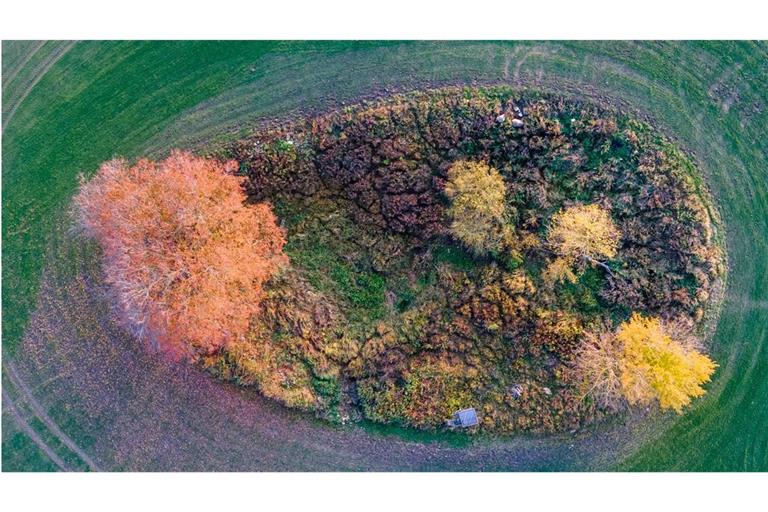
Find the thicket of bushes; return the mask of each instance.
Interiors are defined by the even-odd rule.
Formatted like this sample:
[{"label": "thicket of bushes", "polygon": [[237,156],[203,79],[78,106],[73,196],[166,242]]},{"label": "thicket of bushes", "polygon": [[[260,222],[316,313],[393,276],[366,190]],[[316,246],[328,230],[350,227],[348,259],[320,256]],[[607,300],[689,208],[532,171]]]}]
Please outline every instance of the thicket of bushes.
[{"label": "thicket of bushes", "polygon": [[[285,250],[292,264],[270,277],[247,335],[227,342],[219,352],[205,352],[204,364],[219,376],[254,386],[282,402],[340,420],[358,417],[428,428],[439,426],[457,408],[476,407],[484,429],[502,432],[571,430],[635,403],[656,402],[678,410],[699,393],[715,367],[691,342],[725,266],[709,202],[693,166],[680,151],[643,124],[615,112],[554,97],[494,88],[442,90],[409,94],[311,117],[251,135],[218,151],[217,156],[238,161],[251,202],[270,201],[287,232]],[[240,266],[253,265],[253,259],[242,257]]]},{"label": "thicket of bushes", "polygon": [[[308,218],[327,214],[329,201],[339,218],[318,223],[334,231],[331,252],[361,272],[374,272],[386,281],[386,289],[371,320],[356,321],[346,328],[357,356],[349,362],[337,362],[351,395],[351,414],[360,409],[372,419],[422,426],[438,426],[457,395],[480,410],[483,428],[502,431],[523,430],[549,431],[571,429],[627,405],[627,393],[619,385],[620,400],[605,400],[613,388],[585,384],[587,356],[596,336],[611,340],[614,364],[620,359],[616,330],[635,311],[677,326],[675,341],[690,338],[701,320],[725,266],[710,202],[693,165],[677,148],[644,124],[616,112],[555,97],[495,89],[450,89],[405,95],[321,115],[253,135],[228,147],[224,154],[241,162],[254,198],[276,198]],[[307,220],[288,225],[289,236],[304,236],[295,254],[301,259],[313,251],[309,240],[327,238],[327,229],[312,229]],[[316,276],[331,300],[340,299],[340,311],[350,310],[340,286]],[[704,382],[711,372],[700,372],[697,381]],[[513,126],[514,117],[522,117],[523,127]]]}]

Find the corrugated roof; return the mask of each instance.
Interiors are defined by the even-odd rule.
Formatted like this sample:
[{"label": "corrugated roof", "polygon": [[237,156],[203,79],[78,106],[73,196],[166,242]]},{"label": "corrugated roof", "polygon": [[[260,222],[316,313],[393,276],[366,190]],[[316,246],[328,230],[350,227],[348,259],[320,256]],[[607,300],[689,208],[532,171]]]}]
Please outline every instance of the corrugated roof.
[{"label": "corrugated roof", "polygon": [[458,416],[460,426],[466,427],[473,426],[478,424],[478,420],[476,412],[474,408],[469,408],[458,411],[454,416]]}]

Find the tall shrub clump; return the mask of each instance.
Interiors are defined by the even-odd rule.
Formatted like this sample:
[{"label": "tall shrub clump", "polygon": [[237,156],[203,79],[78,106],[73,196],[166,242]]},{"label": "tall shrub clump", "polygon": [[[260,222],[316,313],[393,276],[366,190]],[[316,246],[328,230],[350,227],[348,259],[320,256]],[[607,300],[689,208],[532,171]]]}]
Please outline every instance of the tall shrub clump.
[{"label": "tall shrub clump", "polygon": [[140,160],[134,166],[121,159],[105,162],[90,181],[83,181],[75,202],[80,223],[88,234],[97,240],[104,252],[104,269],[107,282],[114,287],[126,323],[139,335],[160,349],[193,359],[216,351],[245,332],[251,318],[258,310],[264,283],[288,260],[282,251],[286,238],[268,204],[246,205],[239,177],[232,175],[238,164],[197,157],[188,152],[176,151],[163,161]]},{"label": "tall shrub clump", "polygon": [[596,204],[573,206],[560,211],[553,216],[546,237],[547,245],[558,257],[550,263],[544,273],[544,279],[551,283],[567,280],[575,283],[578,277],[571,269],[582,260],[591,264],[599,265],[610,272],[609,268],[601,259],[605,258],[610,259],[616,256],[621,234],[615,226],[608,212]]}]

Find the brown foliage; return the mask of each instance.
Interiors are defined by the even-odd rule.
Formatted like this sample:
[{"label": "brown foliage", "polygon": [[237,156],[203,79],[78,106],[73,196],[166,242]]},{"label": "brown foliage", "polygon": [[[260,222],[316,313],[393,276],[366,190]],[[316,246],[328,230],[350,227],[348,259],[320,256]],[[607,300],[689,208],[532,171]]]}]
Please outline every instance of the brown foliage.
[{"label": "brown foliage", "polygon": [[198,157],[186,152],[176,151],[159,163],[143,159],[131,166],[121,158],[104,163],[94,178],[83,183],[75,201],[82,226],[103,248],[106,279],[116,289],[126,322],[141,335],[164,350],[193,358],[214,352],[247,329],[250,318],[257,312],[263,285],[287,259],[282,252],[285,239],[268,204],[245,205],[239,179],[231,174],[237,165]]},{"label": "brown foliage", "polygon": [[327,297],[315,291],[297,272],[287,269],[272,280],[268,291],[261,300],[258,321],[252,323],[249,335],[230,344],[218,354],[205,361],[207,367],[220,376],[237,382],[242,385],[256,385],[263,394],[292,407],[307,409],[324,409],[330,397],[325,397],[318,393],[313,384],[316,379],[338,379],[340,362],[345,364],[357,355],[358,346],[355,340],[341,334],[338,328],[339,312]]},{"label": "brown foliage", "polygon": [[368,403],[367,414],[376,420],[386,422],[396,419],[420,427],[435,427],[440,425],[456,411],[472,404],[472,391],[480,376],[477,370],[451,358],[439,358],[429,355],[421,359],[415,359],[401,375],[399,381],[376,379],[366,379],[362,381],[359,390]]},{"label": "brown foliage", "polygon": [[[584,337],[583,330],[608,316],[600,307],[608,303],[666,318],[679,315],[697,322],[724,260],[716,248],[717,223],[708,216],[707,199],[693,185],[688,160],[661,144],[654,129],[587,104],[550,97],[518,97],[499,88],[490,94],[472,89],[445,89],[390,98],[276,126],[235,143],[227,155],[244,163],[252,199],[278,198],[283,205],[311,198],[333,198],[334,211],[352,220],[352,229],[325,226],[336,237],[315,243],[303,220],[287,228],[298,236],[306,236],[305,251],[322,246],[357,270],[371,268],[387,280],[382,325],[338,325],[346,335],[332,344],[343,396],[346,377],[362,387],[359,399],[369,418],[424,425],[405,411],[405,381],[418,396],[442,389],[412,365],[429,353],[480,370],[471,390],[473,404],[482,407],[483,428],[500,431],[523,430],[549,431],[576,428],[597,413],[592,402],[585,402],[566,365],[573,360]],[[481,162],[498,171],[505,187],[503,229],[498,246],[491,253],[464,257],[463,251],[429,251],[430,247],[448,235],[457,239],[445,194],[451,183],[451,166],[467,161]],[[294,335],[281,337],[263,350],[281,345],[262,361],[274,361],[280,387],[291,394],[330,373],[316,353],[324,342],[314,335],[311,350]],[[543,229],[554,225],[552,213],[578,203],[592,206],[562,223],[565,245],[555,244]],[[495,121],[502,112],[511,117],[515,106],[522,107],[524,127]],[[389,251],[365,233],[377,233],[399,241]],[[580,275],[589,264],[605,269],[605,279]],[[344,298],[332,286],[327,298],[338,298],[342,320],[347,312]],[[426,407],[431,425],[440,423],[444,410]],[[589,230],[615,224],[621,244],[608,228],[595,238]],[[578,281],[549,291],[546,285],[561,278]],[[298,369],[307,353],[313,369],[306,374]],[[508,391],[515,383],[523,387],[522,399]],[[269,304],[262,302],[265,313],[259,323],[267,322]],[[347,365],[340,354],[357,354]],[[415,386],[417,373],[427,381]],[[347,347],[348,342],[361,347],[358,352]]]},{"label": "brown foliage", "polygon": [[603,330],[599,332],[590,332],[586,334],[582,343],[576,353],[575,362],[575,368],[580,382],[583,386],[585,396],[591,396],[599,406],[612,411],[620,410],[624,403],[624,397],[621,384],[620,352],[614,332]]}]

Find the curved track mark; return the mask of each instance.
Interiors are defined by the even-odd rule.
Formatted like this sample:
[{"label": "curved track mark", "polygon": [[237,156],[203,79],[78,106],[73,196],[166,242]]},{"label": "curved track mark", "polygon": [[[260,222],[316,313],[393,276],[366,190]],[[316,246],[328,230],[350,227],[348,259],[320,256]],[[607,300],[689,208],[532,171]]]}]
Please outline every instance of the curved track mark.
[{"label": "curved track mark", "polygon": [[76,41],[72,41],[57,49],[45,62],[42,68],[32,79],[30,83],[22,91],[20,96],[13,104],[7,114],[3,116],[2,129],[4,130],[18,109],[29,94],[55,63],[69,51],[76,43]]},{"label": "curved track mark", "polygon": [[45,45],[46,41],[38,41],[31,49],[4,77],[3,75],[3,88],[8,87],[13,81],[19,73],[29,62],[40,49]]},{"label": "curved track mark", "polygon": [[72,471],[65,463],[44,441],[24,419],[16,408],[9,395],[2,389],[2,398],[3,404],[13,417],[16,423],[24,432],[45,454],[61,471]]},{"label": "curved track mark", "polygon": [[[58,424],[49,417],[38,401],[34,398],[29,387],[19,375],[15,367],[11,361],[7,361],[4,366],[7,374],[9,378],[19,393],[29,405],[37,418],[44,423],[49,430],[66,446],[76,454],[88,467],[92,471],[98,472],[100,469],[93,459],[86,453],[65,433],[61,429]],[[6,392],[3,397],[7,397]]]}]

